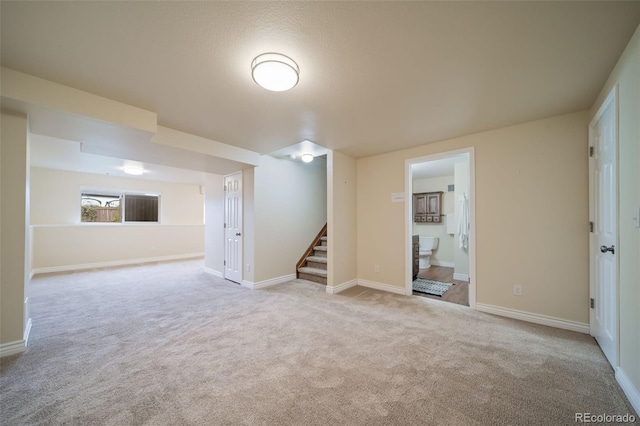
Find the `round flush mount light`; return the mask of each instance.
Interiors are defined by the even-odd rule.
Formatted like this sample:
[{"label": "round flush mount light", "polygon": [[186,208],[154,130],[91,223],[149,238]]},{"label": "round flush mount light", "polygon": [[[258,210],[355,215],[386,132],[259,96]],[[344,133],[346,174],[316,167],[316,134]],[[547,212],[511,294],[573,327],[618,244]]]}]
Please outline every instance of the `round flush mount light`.
[{"label": "round flush mount light", "polygon": [[301,156],[301,160],[306,163],[312,162],[314,158],[312,154],[311,154],[306,153]]},{"label": "round flush mount light", "polygon": [[252,71],[252,77],[257,84],[266,89],[272,91],[286,91],[296,86],[299,80],[299,67],[292,59],[284,55],[276,53],[266,53],[258,56],[253,60],[251,65]]}]

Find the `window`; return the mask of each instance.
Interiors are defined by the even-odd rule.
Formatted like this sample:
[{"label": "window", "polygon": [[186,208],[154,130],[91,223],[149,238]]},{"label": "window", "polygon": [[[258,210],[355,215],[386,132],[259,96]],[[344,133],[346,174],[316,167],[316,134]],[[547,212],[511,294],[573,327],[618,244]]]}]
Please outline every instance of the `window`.
[{"label": "window", "polygon": [[152,195],[131,195],[125,194],[124,199],[125,213],[124,218],[126,222],[158,222],[158,196]]},{"label": "window", "polygon": [[81,193],[81,222],[110,223],[135,222],[159,222],[159,195],[151,194],[142,194],[118,193],[103,191],[86,191]]}]

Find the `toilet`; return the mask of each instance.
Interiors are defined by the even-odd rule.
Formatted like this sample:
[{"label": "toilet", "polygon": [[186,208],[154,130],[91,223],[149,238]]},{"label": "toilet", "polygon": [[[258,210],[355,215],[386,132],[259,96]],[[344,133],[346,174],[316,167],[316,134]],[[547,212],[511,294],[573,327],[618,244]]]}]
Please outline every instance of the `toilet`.
[{"label": "toilet", "polygon": [[435,237],[419,236],[419,268],[422,269],[428,268],[431,266],[430,261],[430,257],[432,254],[433,250],[437,249],[438,245],[439,238]]}]

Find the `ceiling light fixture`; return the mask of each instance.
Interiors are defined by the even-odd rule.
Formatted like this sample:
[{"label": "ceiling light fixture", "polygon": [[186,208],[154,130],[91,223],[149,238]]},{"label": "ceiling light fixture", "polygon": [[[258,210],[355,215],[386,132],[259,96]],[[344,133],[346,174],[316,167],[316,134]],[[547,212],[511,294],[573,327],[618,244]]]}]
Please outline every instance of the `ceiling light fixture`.
[{"label": "ceiling light fixture", "polygon": [[312,162],[314,158],[312,154],[311,154],[306,153],[301,156],[302,161],[306,163]]},{"label": "ceiling light fixture", "polygon": [[143,174],[144,172],[145,171],[141,168],[128,166],[126,166],[122,169],[126,174],[138,176]]},{"label": "ceiling light fixture", "polygon": [[260,86],[271,91],[286,91],[296,86],[299,80],[299,67],[292,59],[284,55],[276,53],[265,53],[256,57],[251,64],[253,80]]}]

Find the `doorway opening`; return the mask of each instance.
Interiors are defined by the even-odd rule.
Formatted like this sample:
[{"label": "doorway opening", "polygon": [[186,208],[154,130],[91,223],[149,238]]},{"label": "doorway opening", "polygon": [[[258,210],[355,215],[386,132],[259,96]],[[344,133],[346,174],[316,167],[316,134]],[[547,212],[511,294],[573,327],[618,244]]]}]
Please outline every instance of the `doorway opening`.
[{"label": "doorway opening", "polygon": [[474,152],[473,147],[434,155],[406,160],[405,165],[405,219],[406,223],[405,294],[426,297],[432,299],[459,304],[475,308],[476,301],[475,272],[475,185]]}]

